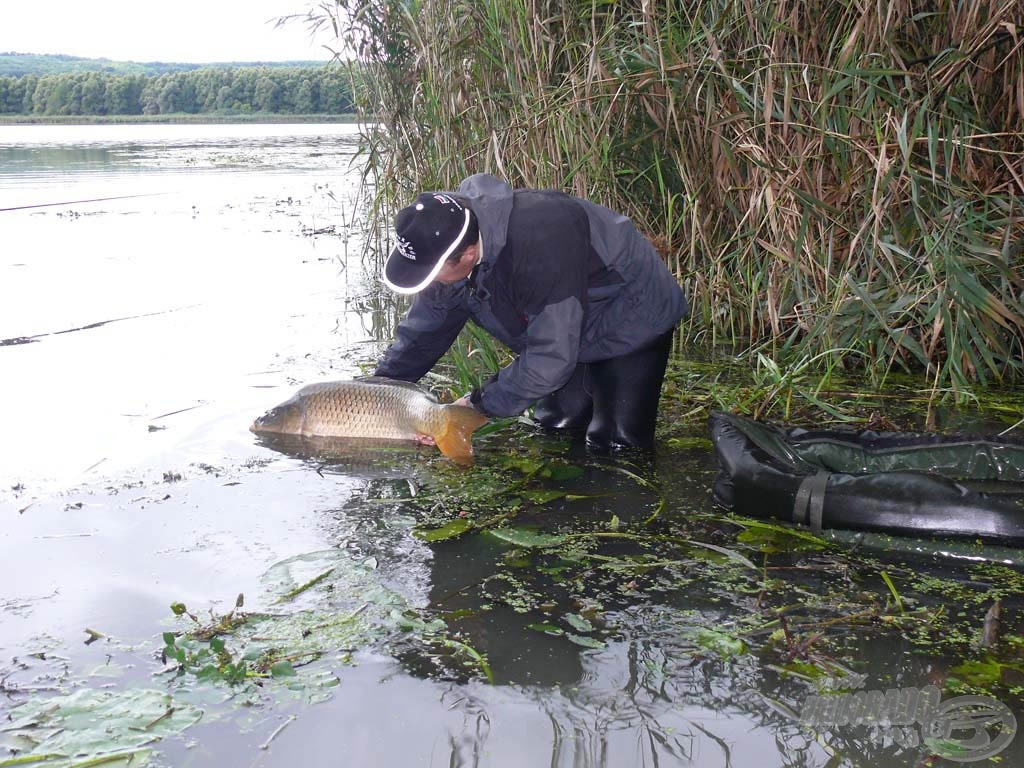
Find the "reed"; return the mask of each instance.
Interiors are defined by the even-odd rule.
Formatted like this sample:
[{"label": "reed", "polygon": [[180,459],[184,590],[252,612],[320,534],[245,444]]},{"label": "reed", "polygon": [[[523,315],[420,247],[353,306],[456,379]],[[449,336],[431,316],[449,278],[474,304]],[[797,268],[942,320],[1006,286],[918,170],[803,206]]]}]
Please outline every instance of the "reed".
[{"label": "reed", "polygon": [[356,92],[361,111],[379,119],[366,129],[366,151],[382,222],[420,189],[451,189],[470,172],[491,171],[515,185],[560,188],[626,212],[650,236],[694,301],[688,340],[741,345],[785,361],[827,360],[829,365],[860,370],[877,382],[894,368],[919,373],[938,391],[962,397],[978,382],[1018,381],[1024,373],[1024,250],[1021,236],[1024,229],[1024,39],[1019,0],[942,0],[924,5],[912,0],[716,0],[656,3],[567,0],[325,0],[310,16],[333,25],[342,42],[361,62]]}]

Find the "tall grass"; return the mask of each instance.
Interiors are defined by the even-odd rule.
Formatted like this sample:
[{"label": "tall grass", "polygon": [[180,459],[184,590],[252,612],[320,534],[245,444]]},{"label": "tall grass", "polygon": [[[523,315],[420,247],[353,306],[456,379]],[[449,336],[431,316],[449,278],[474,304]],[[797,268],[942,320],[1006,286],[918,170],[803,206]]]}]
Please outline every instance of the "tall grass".
[{"label": "tall grass", "polygon": [[703,2],[580,0],[324,0],[310,18],[334,26],[341,42],[360,59],[359,108],[378,120],[367,128],[367,153],[380,195],[377,210],[383,220],[421,189],[451,189],[469,172],[492,171],[514,185],[561,188],[620,209],[651,237],[693,300],[690,339],[757,347],[782,357],[856,366],[878,379],[894,368],[920,372],[935,389],[961,393],[975,382],[1016,381],[1024,374],[1024,246],[1024,30],[1020,0],[892,0],[707,0]]}]

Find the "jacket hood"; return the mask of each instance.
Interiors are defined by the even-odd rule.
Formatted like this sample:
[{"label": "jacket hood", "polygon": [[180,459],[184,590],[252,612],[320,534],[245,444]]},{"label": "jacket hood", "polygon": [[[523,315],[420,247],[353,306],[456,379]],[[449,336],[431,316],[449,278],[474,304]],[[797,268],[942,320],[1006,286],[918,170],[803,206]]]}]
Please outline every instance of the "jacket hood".
[{"label": "jacket hood", "polygon": [[514,196],[512,186],[490,174],[481,173],[469,177],[462,182],[456,194],[467,201],[477,218],[483,249],[483,261],[492,263],[503,249],[507,239],[508,224],[513,205]]}]

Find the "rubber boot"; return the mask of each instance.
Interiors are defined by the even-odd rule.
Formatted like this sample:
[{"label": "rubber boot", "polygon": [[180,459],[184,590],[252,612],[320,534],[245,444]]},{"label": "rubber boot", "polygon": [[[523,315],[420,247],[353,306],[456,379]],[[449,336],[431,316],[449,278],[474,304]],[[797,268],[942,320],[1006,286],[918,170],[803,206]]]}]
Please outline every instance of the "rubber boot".
[{"label": "rubber boot", "polygon": [[589,391],[589,376],[587,364],[579,364],[569,380],[562,388],[536,402],[533,413],[534,419],[547,429],[584,430],[590,422],[593,410],[593,401]]},{"label": "rubber boot", "polygon": [[593,414],[587,433],[587,444],[598,449],[630,447],[648,450],[653,447],[660,392],[674,331],[669,331],[641,350],[617,358],[590,364],[590,381],[593,400]]}]

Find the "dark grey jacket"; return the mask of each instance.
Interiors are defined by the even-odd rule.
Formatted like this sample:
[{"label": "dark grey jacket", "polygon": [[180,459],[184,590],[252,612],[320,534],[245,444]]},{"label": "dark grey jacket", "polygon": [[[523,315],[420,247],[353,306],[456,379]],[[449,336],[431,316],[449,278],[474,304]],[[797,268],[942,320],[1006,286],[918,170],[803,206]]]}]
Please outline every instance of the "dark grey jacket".
[{"label": "dark grey jacket", "polygon": [[517,358],[482,389],[477,405],[489,416],[519,415],[531,403],[565,385],[577,364],[608,359],[638,350],[676,325],[690,310],[682,290],[649,241],[640,234],[628,218],[599,205],[552,190],[515,190],[492,175],[478,174],[467,178],[453,194],[470,205],[478,220],[483,251],[482,261],[468,279],[449,285],[434,282],[418,294],[374,375],[417,382],[449,348],[469,318],[517,353]]}]

